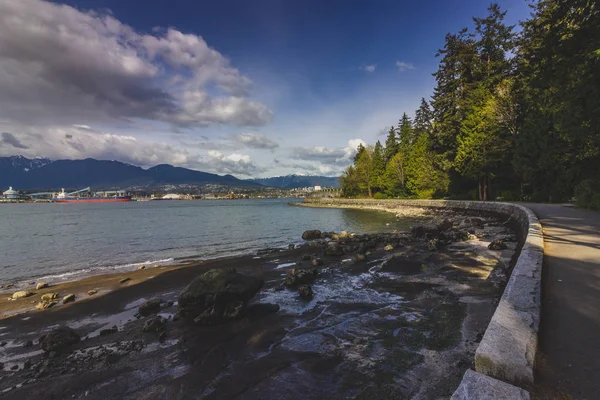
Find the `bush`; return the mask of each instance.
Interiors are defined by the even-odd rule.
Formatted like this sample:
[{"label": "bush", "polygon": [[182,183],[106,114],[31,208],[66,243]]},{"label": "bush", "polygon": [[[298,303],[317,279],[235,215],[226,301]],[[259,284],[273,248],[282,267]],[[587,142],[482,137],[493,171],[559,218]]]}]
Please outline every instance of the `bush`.
[{"label": "bush", "polygon": [[375,192],[374,199],[387,199],[389,198],[388,195],[385,194],[380,192],[377,192],[376,194]]},{"label": "bush", "polygon": [[576,186],[575,191],[576,204],[578,207],[591,209],[594,210],[600,210],[600,182],[589,179],[581,182]]}]

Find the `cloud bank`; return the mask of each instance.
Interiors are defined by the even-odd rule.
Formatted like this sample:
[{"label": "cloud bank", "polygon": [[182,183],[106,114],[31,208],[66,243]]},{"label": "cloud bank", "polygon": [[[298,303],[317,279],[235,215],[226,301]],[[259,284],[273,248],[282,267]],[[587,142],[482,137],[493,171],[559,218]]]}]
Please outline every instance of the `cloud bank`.
[{"label": "cloud bank", "polygon": [[0,0],[0,115],[22,122],[70,124],[75,120],[88,122],[141,119],[159,121],[185,127],[201,127],[217,124],[229,124],[243,126],[263,125],[271,120],[272,112],[266,105],[250,99],[251,80],[230,64],[229,60],[212,48],[198,35],[182,33],[172,27],[160,33],[147,34],[138,32],[109,15],[93,11],[83,12],[72,7],[39,0]]}]

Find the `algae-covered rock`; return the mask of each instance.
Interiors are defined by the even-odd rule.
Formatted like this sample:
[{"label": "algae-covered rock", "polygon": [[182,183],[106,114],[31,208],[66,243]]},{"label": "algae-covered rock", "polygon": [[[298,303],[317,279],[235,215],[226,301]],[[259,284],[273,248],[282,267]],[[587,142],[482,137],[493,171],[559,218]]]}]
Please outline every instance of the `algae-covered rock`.
[{"label": "algae-covered rock", "polygon": [[50,301],[58,298],[58,293],[47,293],[41,296],[41,300],[42,302],[46,301]]},{"label": "algae-covered rock", "polygon": [[209,325],[221,323],[241,316],[249,300],[259,291],[263,284],[263,280],[256,277],[240,274],[234,269],[212,269],[197,277],[185,288],[181,292],[178,299],[179,312],[182,317],[200,324]]},{"label": "algae-covered rock", "polygon": [[298,288],[298,292],[301,298],[309,300],[310,299],[312,299],[313,295],[312,287],[308,285],[303,285]]},{"label": "algae-covered rock", "polygon": [[153,298],[141,304],[138,310],[139,314],[143,316],[148,316],[154,313],[158,313],[160,311],[162,300],[159,298]]}]

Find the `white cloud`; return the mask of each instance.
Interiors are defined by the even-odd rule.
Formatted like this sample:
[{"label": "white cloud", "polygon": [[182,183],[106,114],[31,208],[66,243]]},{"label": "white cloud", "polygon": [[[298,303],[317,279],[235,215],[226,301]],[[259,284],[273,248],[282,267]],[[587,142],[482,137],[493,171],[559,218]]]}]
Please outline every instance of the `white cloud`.
[{"label": "white cloud", "polygon": [[291,158],[299,160],[314,161],[327,165],[331,165],[344,166],[350,164],[359,144],[367,145],[362,139],[350,139],[344,148],[329,148],[321,146],[309,147],[294,147],[292,150]]},{"label": "white cloud", "polygon": [[240,134],[234,137],[236,142],[245,146],[249,148],[260,149],[266,149],[273,150],[280,146],[278,143],[270,139],[264,135],[247,133],[245,134]]},{"label": "white cloud", "polygon": [[395,64],[399,71],[402,72],[409,70],[415,70],[414,64],[401,61],[396,61],[396,63]]},{"label": "white cloud", "polygon": [[250,156],[248,155],[234,153],[229,155],[225,155],[218,151],[212,150],[208,152],[208,158],[200,163],[205,164],[222,173],[252,176],[263,171],[263,169],[259,167],[252,161]]},{"label": "white cloud", "polygon": [[272,111],[262,103],[249,99],[252,81],[231,65],[230,61],[217,51],[209,47],[201,36],[183,33],[173,28],[158,30],[151,34],[142,34],[108,14],[93,11],[83,12],[72,7],[39,0],[0,0],[0,116],[16,121],[38,124],[69,125],[74,120],[98,122],[139,119],[161,121],[183,126],[206,126],[214,124],[261,125],[271,121]]},{"label": "white cloud", "polygon": [[368,65],[360,67],[361,70],[371,73],[375,71],[376,67],[376,65],[372,64],[374,65]]}]

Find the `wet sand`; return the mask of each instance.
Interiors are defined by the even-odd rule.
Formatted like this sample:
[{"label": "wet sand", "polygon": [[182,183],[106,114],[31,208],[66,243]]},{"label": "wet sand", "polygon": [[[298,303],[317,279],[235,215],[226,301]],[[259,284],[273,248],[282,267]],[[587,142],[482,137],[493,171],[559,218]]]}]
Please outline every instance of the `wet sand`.
[{"label": "wet sand", "polygon": [[[355,261],[355,250],[339,256],[323,256],[321,247],[308,243],[301,248],[256,256],[236,257],[94,277],[58,285],[38,291],[31,297],[13,301],[0,299],[0,312],[29,311],[0,319],[0,349],[3,369],[0,373],[0,391],[7,398],[61,399],[66,398],[105,399],[253,399],[276,398],[288,399],[339,398],[442,398],[452,393],[466,369],[470,367],[473,354],[494,310],[517,245],[513,232],[496,220],[484,217],[486,227],[470,229],[476,234],[469,240],[451,243],[436,250],[429,249],[426,241],[413,239],[408,233],[373,236],[368,261]],[[241,273],[259,276],[266,282],[253,301],[258,304],[273,303],[280,305],[279,313],[267,313],[251,306],[243,319],[217,326],[199,327],[174,318],[179,291],[195,277],[211,268],[234,268]],[[304,261],[297,265],[304,254],[318,254],[325,261],[313,286],[315,297],[309,301],[300,299],[295,291],[280,288],[284,275],[293,268],[310,266]],[[69,325],[84,338],[65,354],[44,354],[38,343],[39,336],[58,325]],[[166,338],[159,340],[158,334],[141,331],[147,318],[136,318],[139,304],[153,297],[159,297],[165,302],[159,314],[167,320]],[[43,293],[76,294],[76,302],[41,311],[30,310]],[[487,250],[487,243],[499,237],[507,238],[508,249],[501,251]],[[117,326],[116,332],[104,335],[99,332]],[[388,243],[394,243],[394,250],[383,250]],[[98,290],[98,294],[86,295],[90,289]],[[123,277],[132,279],[120,284]],[[32,346],[24,347],[30,339]]]}]

